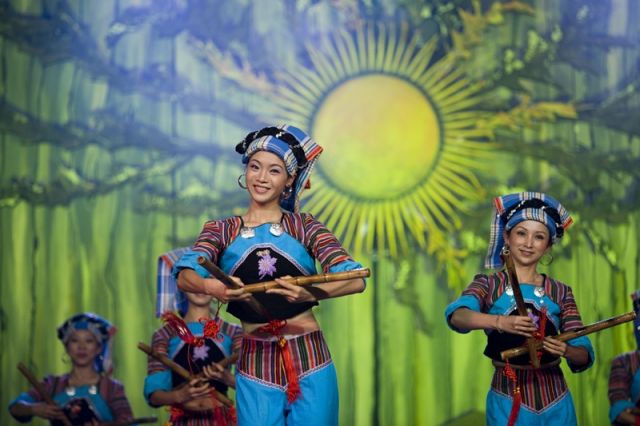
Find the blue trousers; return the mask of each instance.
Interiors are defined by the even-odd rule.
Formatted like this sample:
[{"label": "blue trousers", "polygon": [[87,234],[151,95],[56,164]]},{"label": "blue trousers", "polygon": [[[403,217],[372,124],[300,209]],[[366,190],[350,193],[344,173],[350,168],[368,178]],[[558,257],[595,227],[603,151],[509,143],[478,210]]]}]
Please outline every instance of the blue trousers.
[{"label": "blue trousers", "polygon": [[338,426],[339,403],[336,371],[333,363],[329,363],[321,368],[306,375],[300,379],[301,395],[289,405],[287,400],[286,389],[255,380],[241,374],[236,375],[236,398],[238,426]]}]

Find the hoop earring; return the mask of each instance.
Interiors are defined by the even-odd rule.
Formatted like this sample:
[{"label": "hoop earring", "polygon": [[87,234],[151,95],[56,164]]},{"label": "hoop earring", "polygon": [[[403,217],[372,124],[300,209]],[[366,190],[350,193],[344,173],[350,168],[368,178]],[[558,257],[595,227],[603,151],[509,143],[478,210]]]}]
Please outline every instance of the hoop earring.
[{"label": "hoop earring", "polygon": [[[246,182],[246,177],[245,173],[242,173],[238,178],[237,180],[239,187],[243,189],[247,189]],[[245,182],[243,185],[242,180],[243,176],[245,180]]]},{"label": "hoop earring", "polygon": [[[541,258],[539,262],[541,264],[544,266],[549,266],[553,261],[553,256],[551,252],[546,252]],[[545,259],[545,256],[549,256],[547,257]]]},{"label": "hoop earring", "polygon": [[510,253],[510,249],[508,245],[506,244],[502,246],[501,253],[504,256],[508,256]]}]

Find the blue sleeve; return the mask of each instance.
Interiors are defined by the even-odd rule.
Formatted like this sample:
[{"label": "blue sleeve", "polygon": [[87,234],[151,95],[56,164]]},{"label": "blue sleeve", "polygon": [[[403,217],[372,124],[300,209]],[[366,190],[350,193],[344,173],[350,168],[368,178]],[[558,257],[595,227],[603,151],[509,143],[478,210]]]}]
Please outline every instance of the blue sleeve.
[{"label": "blue sleeve", "polygon": [[[353,260],[346,260],[339,263],[333,265],[329,267],[329,273],[333,273],[344,272],[350,271],[358,269],[364,269],[363,265]],[[366,287],[366,278],[363,278],[365,285]]]},{"label": "blue sleeve", "polygon": [[445,315],[446,321],[449,327],[453,330],[460,333],[467,333],[471,330],[458,329],[451,324],[451,317],[455,311],[461,308],[467,308],[476,312],[480,312],[480,305],[478,300],[476,297],[469,295],[463,295],[448,305],[445,311]]},{"label": "blue sleeve", "polygon": [[191,249],[184,253],[181,257],[174,265],[172,270],[172,274],[176,282],[178,277],[179,272],[183,269],[191,269],[197,272],[201,277],[206,278],[210,276],[209,272],[203,267],[197,261],[200,256],[209,258],[205,253],[201,252],[197,252]]},{"label": "blue sleeve", "polygon": [[629,400],[619,400],[612,404],[609,410],[609,417],[611,424],[614,424],[617,417],[624,411],[629,408],[635,408],[635,404]]},{"label": "blue sleeve", "polygon": [[578,366],[566,360],[572,372],[577,373],[585,370],[591,367],[595,360],[595,353],[589,338],[585,336],[582,336],[577,338],[567,341],[567,345],[568,344],[575,347],[583,347],[587,350],[589,358],[589,362],[587,364]]},{"label": "blue sleeve", "polygon": [[[11,402],[8,407],[9,409],[16,404],[21,402],[26,403],[32,403],[36,402],[28,393],[24,392]],[[32,420],[32,416],[17,417],[12,415],[18,422],[22,423],[26,423],[31,421]]]},{"label": "blue sleeve", "polygon": [[160,372],[154,373],[150,375],[145,378],[144,387],[144,396],[147,402],[150,406],[154,406],[150,401],[150,397],[153,392],[158,391],[172,391],[172,382],[171,371],[166,370]]}]

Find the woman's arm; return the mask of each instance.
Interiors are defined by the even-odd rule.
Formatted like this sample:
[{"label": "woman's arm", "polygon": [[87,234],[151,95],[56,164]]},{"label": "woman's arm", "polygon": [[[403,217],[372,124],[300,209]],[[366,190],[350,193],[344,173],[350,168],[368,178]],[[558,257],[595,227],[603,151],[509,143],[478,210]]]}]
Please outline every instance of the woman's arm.
[{"label": "woman's arm", "polygon": [[33,402],[19,401],[12,405],[9,410],[11,415],[17,418],[20,417],[29,418],[35,416],[50,420],[53,419],[60,419],[64,418],[64,413],[61,407],[56,405],[51,405],[44,402]]},{"label": "woman's arm", "polygon": [[467,308],[459,308],[452,313],[450,321],[452,325],[458,329],[466,330],[485,329],[492,329],[502,333],[503,332],[531,337],[537,329],[532,319],[527,316],[518,316],[494,315],[477,312]]},{"label": "woman's arm", "polygon": [[[220,281],[214,278],[204,278],[195,271],[191,269],[185,268],[180,271],[178,275],[177,284],[179,289],[187,292],[211,295],[225,304],[230,300],[234,300],[248,298],[250,295],[243,293],[243,289],[231,289],[227,287]],[[234,280],[241,286],[244,284],[238,279]]]},{"label": "woman's arm", "polygon": [[170,391],[159,390],[152,393],[149,398],[149,402],[155,406],[182,404],[186,403],[189,401],[207,396],[210,390],[209,384],[199,379],[193,379],[192,381]]},{"label": "woman's arm", "polygon": [[363,279],[359,278],[348,280],[335,281],[317,285],[301,286],[291,284],[281,278],[287,278],[285,277],[274,279],[282,287],[267,290],[266,294],[278,294],[284,296],[290,303],[310,302],[357,293],[363,292],[365,288],[365,283]]}]

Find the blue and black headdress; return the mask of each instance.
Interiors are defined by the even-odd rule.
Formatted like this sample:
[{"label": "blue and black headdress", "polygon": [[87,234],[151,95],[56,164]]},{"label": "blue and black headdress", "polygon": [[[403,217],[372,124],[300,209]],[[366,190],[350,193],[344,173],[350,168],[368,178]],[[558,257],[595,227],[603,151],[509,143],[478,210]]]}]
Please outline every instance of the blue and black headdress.
[{"label": "blue and black headdress", "polygon": [[321,152],[322,148],[312,140],[308,134],[294,126],[284,125],[279,127],[266,127],[262,129],[248,134],[235,148],[237,152],[243,155],[242,160],[243,164],[247,164],[251,156],[258,151],[268,151],[282,159],[289,175],[296,175],[292,188],[291,195],[281,200],[280,204],[283,209],[293,212],[299,211],[299,202],[302,191],[309,187],[310,174]]},{"label": "blue and black headdress", "polygon": [[490,242],[487,256],[485,260],[485,268],[500,268],[503,264],[500,254],[504,244],[504,238],[503,233],[510,230],[519,223],[526,220],[533,220],[543,223],[549,231],[552,244],[563,237],[564,232],[573,222],[572,218],[564,207],[552,197],[540,192],[523,192],[496,197],[494,201],[496,212],[491,229]]},{"label": "blue and black headdress", "polygon": [[92,333],[100,344],[102,348],[101,354],[95,359],[95,368],[99,373],[106,372],[108,375],[113,369],[111,358],[111,347],[112,337],[115,333],[116,329],[113,325],[103,318],[93,313],[88,312],[77,314],[65,321],[57,330],[57,337],[66,345],[72,333],[77,330],[86,330]]}]

